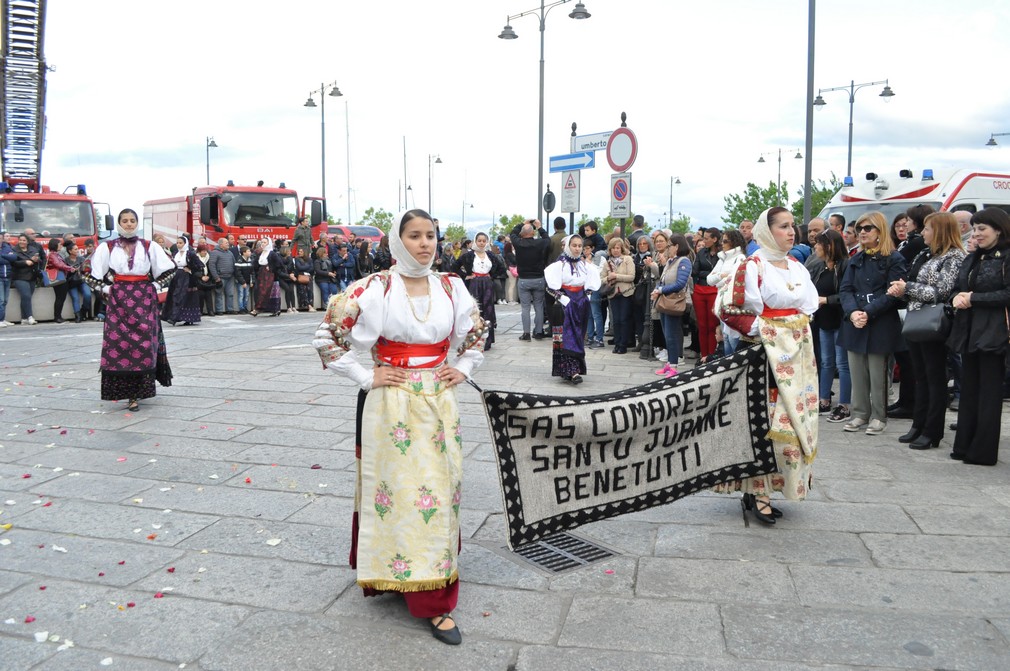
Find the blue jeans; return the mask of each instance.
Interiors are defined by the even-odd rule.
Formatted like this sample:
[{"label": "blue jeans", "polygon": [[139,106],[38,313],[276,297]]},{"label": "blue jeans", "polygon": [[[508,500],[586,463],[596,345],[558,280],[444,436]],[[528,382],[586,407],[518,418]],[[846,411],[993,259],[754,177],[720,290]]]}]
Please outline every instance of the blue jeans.
[{"label": "blue jeans", "polygon": [[339,292],[337,284],[331,281],[326,282],[317,282],[320,290],[323,310],[327,307],[329,301],[332,296]]},{"label": "blue jeans", "polygon": [[32,317],[32,294],[34,290],[34,282],[25,280],[13,280],[13,287],[18,290],[20,301],[21,313],[22,321]]},{"label": "blue jeans", "polygon": [[236,285],[234,276],[229,277],[221,277],[222,286],[215,289],[215,311],[219,314],[226,311],[231,312],[236,311],[235,289]]},{"label": "blue jeans", "polygon": [[820,327],[819,331],[820,347],[820,386],[819,393],[821,401],[830,399],[831,389],[836,369],[838,373],[840,394],[839,395],[839,404],[848,405],[851,401],[852,386],[847,351],[837,345],[839,330],[828,330]]},{"label": "blue jeans", "polygon": [[676,364],[678,359],[682,354],[683,337],[682,324],[682,316],[674,316],[660,313],[660,317],[663,328],[666,346],[668,362],[672,364]]},{"label": "blue jeans", "polygon": [[73,307],[75,314],[80,312],[83,306],[90,308],[91,304],[91,288],[85,282],[75,287],[70,287],[69,291]]},{"label": "blue jeans", "polygon": [[9,278],[0,278],[0,322],[5,321],[6,319],[6,305],[8,300],[11,281]]},{"label": "blue jeans", "polygon": [[735,352],[739,345],[740,337],[736,332],[731,330],[728,326],[723,325],[719,327],[723,329],[723,343],[725,355],[729,355]]},{"label": "blue jeans", "polygon": [[587,337],[588,341],[593,341],[602,342],[604,337],[604,315],[602,310],[601,299],[598,292],[593,292],[590,297],[590,302],[591,316],[587,324]]},{"label": "blue jeans", "polygon": [[248,285],[239,285],[236,287],[237,293],[237,297],[238,307],[240,311],[248,311],[249,307],[250,289]]}]

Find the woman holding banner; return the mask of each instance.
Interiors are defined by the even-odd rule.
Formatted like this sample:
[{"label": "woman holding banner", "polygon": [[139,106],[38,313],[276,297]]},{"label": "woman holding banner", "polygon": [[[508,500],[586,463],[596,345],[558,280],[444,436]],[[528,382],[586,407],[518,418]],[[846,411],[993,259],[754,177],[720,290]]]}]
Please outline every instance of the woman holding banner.
[{"label": "woman holding banner", "polygon": [[818,295],[808,272],[802,264],[787,255],[794,242],[793,216],[786,208],[776,207],[763,212],[753,230],[759,249],[738,268],[734,281],[732,303],[741,312],[731,325],[740,330],[745,339],[761,342],[773,374],[774,388],[769,390],[769,437],[772,441],[778,472],[745,480],[726,483],[714,488],[719,493],[743,492],[742,506],[765,524],[772,524],[783,514],[772,506],[769,499],[771,492],[780,491],[788,500],[804,500],[810,487],[812,463],[816,455],[819,406],[817,373],[810,327],[810,317],[818,307]]},{"label": "woman holding banner", "polygon": [[482,350],[485,327],[473,298],[460,278],[430,271],[436,250],[436,229],[428,213],[413,209],[402,215],[389,234],[391,253],[396,262],[391,271],[375,273],[357,281],[332,299],[313,342],[327,368],[359,385],[356,419],[357,483],[350,560],[366,597],[389,591],[402,592],[412,616],[429,619],[432,635],[445,644],[457,645],[463,639],[451,615],[458,598],[457,556],[460,539],[460,501],[462,474],[462,442],[456,388],[483,360]]},{"label": "woman holding banner", "polygon": [[553,353],[552,376],[561,377],[574,385],[583,382],[581,375],[586,374],[584,342],[590,311],[588,292],[598,291],[602,282],[598,269],[583,258],[583,239],[577,235],[570,235],[563,239],[561,256],[544,270],[548,293],[557,301],[550,314],[553,338]]}]

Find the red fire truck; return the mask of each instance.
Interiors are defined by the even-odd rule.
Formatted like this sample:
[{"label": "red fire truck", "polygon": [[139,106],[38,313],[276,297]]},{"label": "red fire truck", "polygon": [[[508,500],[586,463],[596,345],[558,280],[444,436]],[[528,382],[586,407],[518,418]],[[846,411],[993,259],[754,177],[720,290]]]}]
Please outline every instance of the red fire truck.
[{"label": "red fire truck", "polygon": [[150,200],[144,203],[142,235],[149,240],[159,232],[172,244],[180,234],[187,233],[193,241],[202,236],[213,242],[230,234],[248,239],[291,239],[299,216],[308,216],[314,241],[326,230],[323,220],[323,199],[315,197],[306,197],[300,201],[296,192],[282,183],[277,187],[257,186],[236,186],[230,179],[226,186],[194,187],[192,194],[178,197]]}]

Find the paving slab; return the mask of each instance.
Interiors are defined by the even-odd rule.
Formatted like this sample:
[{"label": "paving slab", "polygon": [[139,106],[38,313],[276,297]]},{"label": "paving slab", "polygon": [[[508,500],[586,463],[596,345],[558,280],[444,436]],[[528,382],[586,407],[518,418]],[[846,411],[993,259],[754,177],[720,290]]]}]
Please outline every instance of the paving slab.
[{"label": "paving slab", "polygon": [[32,577],[30,575],[13,572],[13,568],[7,565],[8,553],[0,553],[0,557],[5,558],[4,568],[12,570],[0,570],[0,595],[6,594],[31,581]]},{"label": "paving slab", "polygon": [[893,569],[796,566],[788,567],[801,603],[808,606],[845,607],[879,609],[889,608],[919,612],[944,612],[968,615],[980,613],[1010,615],[1010,573],[974,573],[943,571],[905,571]]},{"label": "paving slab", "polygon": [[664,525],[658,530],[655,555],[660,556],[758,561],[763,562],[804,563],[830,565],[871,565],[870,553],[858,534],[821,531],[789,530],[774,528],[756,528],[733,531],[715,530],[703,527],[689,528]]},{"label": "paving slab", "polygon": [[[583,648],[560,648],[545,646],[525,646],[520,649],[514,671],[613,671],[617,669],[621,671],[740,671],[809,671],[837,671],[854,668],[849,666],[795,664],[776,662],[772,664],[762,660],[743,660],[727,655],[723,658],[703,657],[686,657],[677,655],[659,654],[636,651],[614,651]],[[874,671],[889,671],[883,667],[873,666]]]},{"label": "paving slab", "polygon": [[489,548],[477,543],[467,542],[463,546],[459,555],[460,575],[469,583],[486,585],[514,587],[522,589],[543,590],[548,587],[548,578],[531,566],[503,555],[505,550]]},{"label": "paving slab", "polygon": [[[332,494],[338,496],[354,496],[356,477],[355,473],[350,471],[334,470],[326,468],[312,469],[310,464],[304,467],[261,465],[243,465],[242,477],[229,483],[242,489],[265,490],[284,492],[294,492],[312,495]],[[244,478],[250,478],[249,484],[244,482]]]},{"label": "paving slab", "polygon": [[0,599],[0,613],[13,612],[31,614],[37,619],[29,625],[19,621],[11,626],[0,622],[0,633],[30,638],[35,632],[46,631],[83,647],[171,662],[192,662],[233,629],[251,612],[245,608],[179,597],[169,594],[156,600],[152,592],[110,588],[59,581],[51,581],[44,592],[29,585]]},{"label": "paving slab", "polygon": [[[247,447],[243,444],[223,441],[174,436],[154,436],[130,446],[129,451],[135,454],[145,454],[153,456],[161,456],[183,458],[190,458],[217,461],[227,460]],[[235,458],[235,461],[242,462],[243,460]]]},{"label": "paving slab", "polygon": [[[345,470],[353,467],[355,460],[353,451],[346,444],[344,449],[339,449],[323,446],[316,448],[269,445],[253,445],[234,454],[234,460],[244,463],[304,467],[318,464],[329,470]],[[347,436],[345,443],[352,440]]]},{"label": "paving slab", "polygon": [[[152,486],[141,493],[142,502],[134,504],[144,507],[211,514],[217,516],[229,516],[281,520],[290,516],[308,505],[311,501],[300,493],[264,492],[254,495],[242,487],[221,487],[183,483],[175,483],[166,486],[162,483],[155,483],[163,486]],[[132,499],[123,503],[133,503]]]},{"label": "paving slab", "polygon": [[349,535],[354,508],[353,491],[350,496],[318,495],[307,496],[306,505],[284,520],[288,522],[300,523],[338,528],[345,527]]},{"label": "paving slab", "polygon": [[[172,511],[168,513],[153,509],[101,503],[67,500],[48,508],[41,508],[18,518],[18,527],[23,528],[69,534],[78,534],[86,532],[88,536],[134,541],[152,533],[157,534],[157,538],[149,542],[157,546],[173,545],[217,521],[217,517]],[[154,524],[160,524],[160,528],[154,529]]]},{"label": "paving slab", "polygon": [[276,428],[268,426],[261,428],[255,428],[234,436],[233,441],[241,443],[261,444],[285,446],[325,445],[335,449],[345,449],[353,451],[353,426],[346,435],[346,439],[338,440],[336,435],[331,432],[312,430],[314,429]]},{"label": "paving slab", "polygon": [[[917,482],[891,481],[849,480],[822,483],[820,488],[830,500],[854,503],[885,503],[903,506],[919,504],[923,499],[923,484]],[[992,499],[982,495],[984,488],[971,485],[944,485],[944,507],[959,506],[973,507],[991,505]]]},{"label": "paving slab", "polygon": [[654,552],[657,529],[657,524],[628,520],[627,516],[588,524],[578,528],[576,534],[585,538],[596,541],[615,551],[632,556],[651,556]]},{"label": "paving slab", "polygon": [[[145,540],[144,535],[138,534],[137,542],[132,543],[62,534],[15,529],[4,536],[13,542],[8,546],[0,547],[0,563],[4,568],[27,575],[42,576],[121,587],[129,585],[183,556],[184,552],[176,549],[156,546]],[[53,548],[63,548],[64,553]],[[150,533],[150,527],[142,533]]]},{"label": "paving slab", "polygon": [[628,596],[634,594],[634,587],[638,578],[638,557],[616,555],[550,578],[550,590],[575,594],[592,594],[599,595],[610,594]]},{"label": "paving slab", "polygon": [[1006,572],[1010,567],[1010,559],[1006,551],[1008,541],[1005,534],[997,537],[864,534],[861,538],[876,564],[881,567],[888,568],[978,572],[983,571]]},{"label": "paving slab", "polygon": [[107,450],[126,450],[129,446],[142,441],[144,437],[140,434],[123,430],[117,431],[101,428],[100,420],[96,420],[93,434],[90,430],[76,431],[72,437],[68,437],[70,433],[64,436],[59,435],[59,430],[41,429],[29,434],[23,428],[21,434],[14,434],[21,441],[61,447],[97,448]]},{"label": "paving slab", "polygon": [[316,618],[277,612],[260,612],[249,617],[238,630],[231,634],[200,659],[200,667],[206,671],[330,671],[334,669],[478,669],[489,671],[506,671],[514,663],[515,651],[511,644],[484,640],[464,634],[464,644],[457,647],[447,646],[433,639],[425,626],[375,628],[372,624],[329,618]]},{"label": "paving slab", "polygon": [[777,563],[748,561],[720,561],[658,557],[644,557],[640,560],[635,592],[637,596],[669,598],[681,600],[727,604],[739,603],[770,604],[797,603],[798,597],[786,566]]},{"label": "paving slab", "polygon": [[60,473],[56,473],[49,470],[21,464],[0,464],[0,489],[10,492],[21,492],[33,489],[50,480],[60,477]]},{"label": "paving slab", "polygon": [[[347,566],[350,547],[350,524],[335,527],[270,521],[259,521],[225,518],[188,538],[178,545],[186,548],[249,556],[268,557],[335,566]],[[268,545],[267,540],[280,539],[280,544]]]},{"label": "paving slab", "polygon": [[27,459],[29,462],[31,455],[37,454],[49,449],[42,445],[35,443],[27,443],[19,441],[13,441],[9,439],[0,438],[0,461],[7,463],[16,462]]},{"label": "paving slab", "polygon": [[703,657],[724,655],[725,649],[719,611],[715,605],[674,601],[669,599],[636,599],[606,596],[575,596],[557,644],[562,647],[633,650],[638,652],[663,653]]},{"label": "paving slab", "polygon": [[901,668],[923,668],[991,671],[1010,667],[1010,646],[995,628],[983,619],[941,615],[803,608],[771,607],[758,610],[749,607],[725,606],[722,610],[729,652],[744,658],[755,656],[764,659],[799,662],[883,665]]},{"label": "paving slab", "polygon": [[174,596],[186,596],[213,601],[295,612],[320,612],[332,603],[355,579],[355,572],[348,567],[336,567],[299,563],[277,558],[271,559],[224,555],[223,554],[190,552],[184,556],[173,560],[173,573],[157,572],[133,585],[136,589],[156,591],[172,588]]},{"label": "paving slab", "polygon": [[[119,654],[110,654],[104,651],[82,649],[76,645],[72,648],[58,652],[39,665],[32,668],[32,671],[80,671],[84,669],[119,671],[127,669],[131,671],[178,671],[181,665]],[[199,669],[197,665],[187,664],[185,668],[190,669]],[[48,644],[54,651],[59,646],[56,642]],[[104,660],[112,660],[103,666]]]},{"label": "paving slab", "polygon": [[47,658],[57,653],[58,644],[37,643],[32,639],[17,638],[7,635],[0,635],[0,651],[5,668],[12,670],[30,669]]},{"label": "paving slab", "polygon": [[905,509],[923,533],[939,535],[984,536],[998,536],[1006,533],[1010,526],[1010,508],[996,505],[970,507],[939,505],[906,505]]},{"label": "paving slab", "polygon": [[42,497],[62,499],[79,499],[88,501],[113,502],[134,496],[158,484],[158,481],[98,473],[85,473],[72,477],[64,470],[62,476],[39,484],[32,491]]},{"label": "paving slab", "polygon": [[238,462],[223,460],[210,460],[170,457],[158,457],[153,459],[147,459],[147,463],[140,469],[130,473],[134,476],[170,483],[194,483],[210,487],[222,484],[233,478],[244,478],[249,466]]},{"label": "paving slab", "polygon": [[[53,471],[52,477],[64,477],[73,472],[103,473],[113,475],[121,475],[131,473],[147,465],[148,457],[141,455],[134,455],[127,451],[113,448],[109,449],[62,446],[51,448],[22,460],[25,465],[39,466],[49,470],[60,468],[63,471]],[[6,481],[0,479],[0,487],[6,486]],[[31,471],[34,477],[36,471]]]},{"label": "paving slab", "polygon": [[122,431],[126,433],[136,432],[146,434],[142,438],[147,438],[151,436],[179,436],[215,440],[228,440],[250,431],[253,427],[234,424],[206,422],[199,420],[170,419],[162,418],[150,418],[139,424],[127,427]]}]

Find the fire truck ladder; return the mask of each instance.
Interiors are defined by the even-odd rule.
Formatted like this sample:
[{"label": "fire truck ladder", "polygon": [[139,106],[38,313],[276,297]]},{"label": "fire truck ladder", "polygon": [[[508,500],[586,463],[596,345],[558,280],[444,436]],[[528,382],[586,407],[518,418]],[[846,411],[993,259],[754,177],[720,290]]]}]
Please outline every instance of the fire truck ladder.
[{"label": "fire truck ladder", "polygon": [[46,0],[2,0],[2,85],[0,89],[0,108],[3,118],[0,141],[3,180],[14,190],[38,192],[40,188],[41,155],[44,141],[45,119],[46,66],[43,49]]}]

